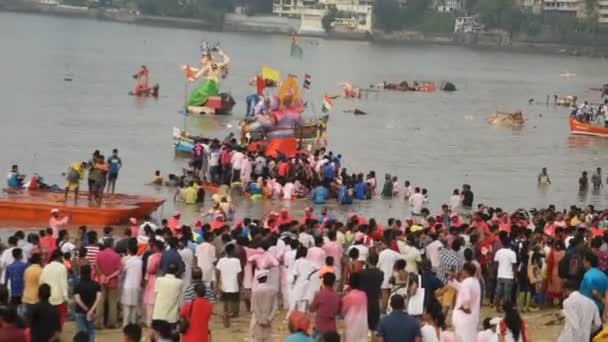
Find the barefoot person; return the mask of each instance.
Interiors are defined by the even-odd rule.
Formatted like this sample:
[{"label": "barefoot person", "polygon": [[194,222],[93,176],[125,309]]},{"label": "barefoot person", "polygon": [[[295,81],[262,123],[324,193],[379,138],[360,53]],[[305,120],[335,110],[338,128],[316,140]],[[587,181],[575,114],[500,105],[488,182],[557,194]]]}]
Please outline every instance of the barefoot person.
[{"label": "barefoot person", "polygon": [[68,168],[66,175],[65,173],[66,178],[65,191],[65,197],[64,201],[68,202],[67,201],[70,190],[74,190],[74,202],[76,203],[78,199],[79,189],[80,185],[80,181],[84,178],[84,173],[87,166],[87,162],[82,162],[80,163],[76,162],[71,164]]}]

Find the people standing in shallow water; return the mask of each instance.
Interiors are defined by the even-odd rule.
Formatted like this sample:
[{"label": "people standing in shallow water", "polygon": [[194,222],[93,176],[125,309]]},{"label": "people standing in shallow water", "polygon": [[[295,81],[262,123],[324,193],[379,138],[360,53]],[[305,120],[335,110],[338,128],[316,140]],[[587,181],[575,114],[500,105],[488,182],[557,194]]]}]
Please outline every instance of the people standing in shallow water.
[{"label": "people standing in shallow water", "polygon": [[546,186],[551,184],[551,181],[546,167],[543,167],[540,174],[538,176],[538,186]]},{"label": "people standing in shallow water", "polygon": [[592,175],[591,180],[593,187],[594,190],[596,191],[603,187],[602,181],[601,168],[597,167],[596,172]]},{"label": "people standing in shallow water", "polygon": [[588,189],[589,183],[587,171],[583,171],[578,181],[579,185],[579,192],[586,192]]}]

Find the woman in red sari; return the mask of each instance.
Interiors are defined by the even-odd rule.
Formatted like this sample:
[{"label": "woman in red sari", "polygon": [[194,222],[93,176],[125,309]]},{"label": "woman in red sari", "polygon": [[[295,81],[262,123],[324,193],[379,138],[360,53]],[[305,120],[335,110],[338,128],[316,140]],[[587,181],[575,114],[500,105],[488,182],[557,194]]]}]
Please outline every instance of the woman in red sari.
[{"label": "woman in red sari", "polygon": [[550,300],[550,304],[553,305],[554,299],[561,299],[562,297],[561,279],[559,276],[558,267],[560,262],[564,256],[565,252],[564,244],[561,240],[555,242],[546,260],[547,264],[546,287],[545,294]]}]

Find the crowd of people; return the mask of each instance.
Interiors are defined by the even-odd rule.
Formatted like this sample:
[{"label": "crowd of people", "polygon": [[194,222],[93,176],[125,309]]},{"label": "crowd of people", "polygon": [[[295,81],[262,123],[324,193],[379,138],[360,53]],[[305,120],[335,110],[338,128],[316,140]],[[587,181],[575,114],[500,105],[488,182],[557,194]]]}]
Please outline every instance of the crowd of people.
[{"label": "crowd of people", "polygon": [[[390,218],[385,224],[352,213],[340,221],[324,210],[318,216],[309,207],[301,218],[293,218],[285,208],[262,219],[232,220],[219,210],[212,213],[209,223],[183,224],[179,211],[160,223],[131,221],[131,225],[116,235],[111,226],[104,228],[102,236],[81,226],[78,236],[69,237],[59,210],[53,210],[49,228],[36,233],[17,232],[9,238],[0,255],[1,283],[0,302],[0,335],[9,330],[12,336],[30,336],[32,341],[50,341],[58,335],[67,317],[75,319],[81,341],[94,341],[96,329],[123,327],[126,333],[134,334],[146,325],[156,341],[206,341],[213,335],[209,328],[213,304],[221,302],[223,323],[227,328],[242,312],[251,312],[250,341],[269,341],[284,317],[288,320],[290,334],[284,341],[368,341],[371,335],[375,341],[529,341],[529,331],[520,313],[562,305],[564,317],[559,341],[590,341],[608,317],[608,276],[608,210],[598,211],[592,206],[559,210],[554,207],[508,212],[480,204],[473,210],[471,186],[465,186],[434,216],[426,208],[403,220]],[[494,306],[497,317],[481,317],[480,307],[484,304]]]},{"label": "crowd of people", "polygon": [[575,118],[577,121],[592,124],[601,127],[608,127],[607,123],[606,118],[608,114],[608,98],[604,103],[595,107],[586,101],[582,104],[578,106],[573,105],[571,109],[571,116]]},{"label": "crowd of people", "polygon": [[325,204],[329,198],[334,198],[341,204],[352,204],[354,200],[369,200],[376,194],[377,184],[375,172],[361,173],[350,173],[343,166],[342,156],[322,148],[311,153],[300,151],[290,159],[281,153],[275,157],[264,156],[264,154],[247,152],[237,145],[235,140],[228,140],[221,143],[217,140],[197,142],[194,148],[192,159],[190,163],[191,169],[184,169],[181,176],[171,175],[165,181],[158,170],[150,183],[158,185],[162,184],[179,187],[177,194],[187,205],[203,201],[200,192],[197,197],[192,195],[205,185],[219,186],[224,185],[230,187],[231,191],[246,193],[253,199],[267,198],[282,199],[311,198],[315,204]]}]

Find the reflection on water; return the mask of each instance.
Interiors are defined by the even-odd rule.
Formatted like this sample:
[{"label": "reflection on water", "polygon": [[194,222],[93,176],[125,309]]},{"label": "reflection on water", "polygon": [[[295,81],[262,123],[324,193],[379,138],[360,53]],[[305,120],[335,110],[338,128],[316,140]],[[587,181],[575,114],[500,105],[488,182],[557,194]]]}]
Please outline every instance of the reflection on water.
[{"label": "reflection on water", "polygon": [[[0,39],[3,45],[3,61],[0,65],[0,94],[4,94],[0,119],[0,169],[17,162],[27,174],[38,172],[51,182],[63,183],[61,173],[70,162],[87,158],[95,148],[107,152],[117,147],[125,164],[118,181],[119,191],[155,194],[169,199],[158,214],[166,217],[173,209],[173,189],[155,189],[144,185],[158,168],[164,175],[177,172],[186,162],[173,156],[171,136],[173,127],[183,127],[195,134],[219,139],[236,130],[244,111],[243,99],[253,91],[247,82],[264,64],[279,69],[281,73],[312,74],[312,88],[305,93],[312,107],[320,108],[322,95],[338,93],[340,82],[349,81],[362,86],[387,81],[417,80],[452,81],[459,89],[453,93],[410,93],[388,92],[369,93],[360,100],[336,100],[329,124],[330,148],[344,156],[344,164],[350,172],[375,170],[378,175],[389,173],[429,189],[431,207],[436,210],[447,201],[451,191],[465,183],[472,184],[477,201],[506,208],[544,206],[550,203],[563,207],[577,200],[602,205],[608,203],[606,190],[577,199],[577,179],[581,171],[605,165],[608,139],[569,136],[568,109],[545,104],[546,97],[554,94],[573,95],[598,103],[599,93],[586,90],[606,83],[600,72],[606,66],[602,60],[594,59],[475,51],[456,47],[416,46],[390,46],[348,41],[320,40],[318,44],[304,44],[304,60],[289,59],[290,37],[205,32],[126,25],[116,23],[0,13]],[[238,102],[232,117],[184,117],[176,114],[186,95],[184,77],[178,65],[197,61],[201,36],[220,42],[233,61],[228,78],[221,83],[222,89],[231,92]],[[336,208],[334,203],[327,204],[339,217],[353,210],[382,219],[407,216],[409,206],[402,198],[357,203],[352,207]],[[142,64],[149,66],[151,81],[160,83],[162,96],[157,99],[140,99],[126,95],[132,87],[132,74]],[[310,202],[253,201],[235,200],[239,215],[262,216],[274,208],[289,207],[297,217]],[[487,126],[485,118],[496,111],[522,110],[527,120],[523,129],[515,130]],[[536,188],[537,176],[542,167],[547,167],[553,184],[541,192]],[[178,205],[189,222],[201,208],[188,208]],[[369,115],[357,116],[342,112],[354,108],[364,110]],[[558,76],[563,69],[578,75],[568,79]],[[72,82],[62,80],[69,74]]]}]

